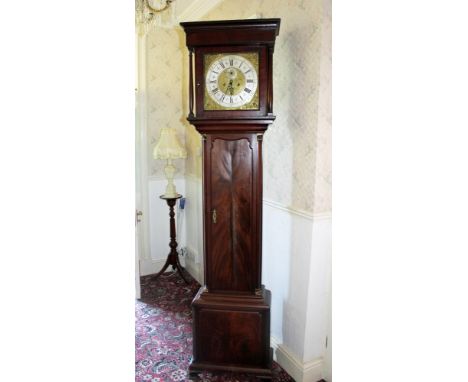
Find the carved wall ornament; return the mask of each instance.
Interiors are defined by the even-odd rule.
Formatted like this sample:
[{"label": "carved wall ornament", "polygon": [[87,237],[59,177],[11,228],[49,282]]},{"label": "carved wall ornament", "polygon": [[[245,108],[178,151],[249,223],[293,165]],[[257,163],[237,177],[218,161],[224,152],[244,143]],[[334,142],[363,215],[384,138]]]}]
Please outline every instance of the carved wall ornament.
[{"label": "carved wall ornament", "polygon": [[[138,33],[141,35],[146,34],[152,29],[156,27],[164,27],[173,26],[175,18],[174,7],[170,7],[171,3],[176,0],[135,0],[135,21]],[[169,7],[172,10],[169,12]]]}]

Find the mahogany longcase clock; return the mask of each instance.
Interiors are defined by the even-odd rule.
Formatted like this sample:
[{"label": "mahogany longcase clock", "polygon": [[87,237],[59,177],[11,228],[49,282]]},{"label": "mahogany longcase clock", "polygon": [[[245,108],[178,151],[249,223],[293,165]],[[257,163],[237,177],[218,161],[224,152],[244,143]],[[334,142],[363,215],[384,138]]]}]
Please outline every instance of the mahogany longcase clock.
[{"label": "mahogany longcase clock", "polygon": [[180,23],[185,30],[190,63],[189,82],[189,121],[203,136],[204,272],[205,282],[192,302],[193,318],[193,358],[189,368],[192,375],[203,370],[246,372],[267,379],[271,378],[270,319],[271,294],[261,283],[262,245],[262,138],[269,125],[274,121],[272,68],[275,39],[279,32],[280,19],[249,19],[243,20]]}]

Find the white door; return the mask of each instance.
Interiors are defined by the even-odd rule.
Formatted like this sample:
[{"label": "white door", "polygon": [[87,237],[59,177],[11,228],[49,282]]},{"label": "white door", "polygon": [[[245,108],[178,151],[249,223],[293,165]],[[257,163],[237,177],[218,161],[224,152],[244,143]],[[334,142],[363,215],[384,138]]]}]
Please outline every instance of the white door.
[{"label": "white door", "polygon": [[146,76],[145,57],[146,35],[135,33],[136,61],[135,126],[135,208],[135,275],[136,297],[141,298],[140,281],[140,262],[147,258],[149,249],[148,240],[149,227],[148,226],[148,183],[147,154],[146,113]]}]

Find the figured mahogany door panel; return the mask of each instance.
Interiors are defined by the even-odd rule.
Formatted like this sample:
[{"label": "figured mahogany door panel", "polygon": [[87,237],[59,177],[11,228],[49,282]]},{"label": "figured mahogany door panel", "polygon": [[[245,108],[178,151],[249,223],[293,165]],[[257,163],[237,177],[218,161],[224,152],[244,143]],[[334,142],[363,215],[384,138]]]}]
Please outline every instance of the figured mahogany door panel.
[{"label": "figured mahogany door panel", "polygon": [[203,309],[199,312],[198,325],[198,340],[199,348],[197,354],[199,355],[198,362],[209,362],[226,364],[263,365],[265,358],[264,349],[263,326],[265,323],[262,314],[258,312],[215,310],[207,309]]},{"label": "figured mahogany door panel", "polygon": [[210,158],[211,168],[210,173],[211,183],[209,188],[211,213],[209,236],[209,254],[208,271],[210,275],[210,282],[209,289],[221,291],[251,291],[255,288],[252,275],[254,254],[253,249],[253,198],[254,154],[250,138],[248,137],[225,139],[217,137],[212,138],[210,150]]}]

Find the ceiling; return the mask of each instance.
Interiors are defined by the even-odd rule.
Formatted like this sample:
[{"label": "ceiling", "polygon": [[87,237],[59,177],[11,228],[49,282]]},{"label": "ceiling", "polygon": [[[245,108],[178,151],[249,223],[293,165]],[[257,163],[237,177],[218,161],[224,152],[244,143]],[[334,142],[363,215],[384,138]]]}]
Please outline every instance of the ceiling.
[{"label": "ceiling", "polygon": [[175,14],[177,22],[186,21],[195,21],[199,20],[212,9],[222,2],[224,0],[175,0],[171,6],[175,6]]}]

